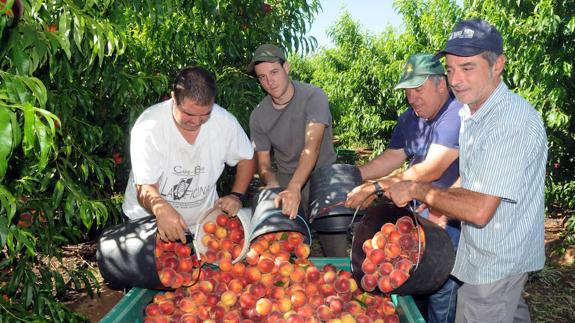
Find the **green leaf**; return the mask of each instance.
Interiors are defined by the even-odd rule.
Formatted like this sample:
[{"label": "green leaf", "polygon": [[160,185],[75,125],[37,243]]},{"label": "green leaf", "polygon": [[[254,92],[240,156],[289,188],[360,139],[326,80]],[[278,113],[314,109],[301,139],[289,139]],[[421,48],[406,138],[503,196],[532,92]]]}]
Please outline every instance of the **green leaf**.
[{"label": "green leaf", "polygon": [[12,121],[15,114],[10,110],[5,107],[0,107],[0,179],[4,179],[3,178],[6,172],[8,166],[8,162],[11,156],[12,151],[14,142],[14,133]]},{"label": "green leaf", "polygon": [[[7,222],[7,226],[10,224],[16,212],[16,200],[12,194],[4,185],[0,185],[0,204],[6,215]],[[6,242],[3,238],[2,248]]]}]

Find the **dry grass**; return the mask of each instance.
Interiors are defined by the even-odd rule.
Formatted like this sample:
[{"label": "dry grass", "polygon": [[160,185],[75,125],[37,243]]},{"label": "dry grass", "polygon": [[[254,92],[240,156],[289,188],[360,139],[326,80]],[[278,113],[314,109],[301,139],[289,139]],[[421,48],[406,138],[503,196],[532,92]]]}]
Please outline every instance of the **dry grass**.
[{"label": "dry grass", "polygon": [[551,323],[566,322],[575,322],[575,266],[569,266],[554,264],[549,264],[542,270],[530,276],[524,295],[529,306],[532,319],[533,322],[547,322]]}]

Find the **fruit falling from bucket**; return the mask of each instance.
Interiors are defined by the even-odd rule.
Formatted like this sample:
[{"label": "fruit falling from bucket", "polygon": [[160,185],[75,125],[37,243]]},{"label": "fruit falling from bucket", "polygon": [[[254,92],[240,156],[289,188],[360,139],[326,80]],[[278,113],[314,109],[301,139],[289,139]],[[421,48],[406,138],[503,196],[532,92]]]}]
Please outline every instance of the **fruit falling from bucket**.
[{"label": "fruit falling from bucket", "polygon": [[360,286],[364,291],[371,292],[377,288],[382,292],[388,294],[402,285],[408,280],[413,269],[423,255],[425,250],[425,237],[424,232],[421,226],[415,226],[411,217],[407,216],[403,216],[394,223],[385,223],[378,232],[376,232],[372,238],[363,242],[362,249],[366,256],[361,265],[361,269],[364,274],[360,282]]}]

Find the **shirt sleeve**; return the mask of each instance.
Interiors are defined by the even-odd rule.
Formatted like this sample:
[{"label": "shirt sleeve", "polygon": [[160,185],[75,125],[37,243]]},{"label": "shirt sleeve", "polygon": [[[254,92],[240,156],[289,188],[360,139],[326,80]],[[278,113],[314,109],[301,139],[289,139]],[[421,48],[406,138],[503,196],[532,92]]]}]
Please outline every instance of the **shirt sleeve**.
[{"label": "shirt sleeve", "polygon": [[156,128],[157,123],[151,120],[147,120],[135,124],[131,132],[130,143],[130,156],[132,167],[134,183],[138,185],[153,184],[157,183],[162,174],[163,155],[158,144],[157,137],[153,135],[155,131],[159,131]]},{"label": "shirt sleeve", "polygon": [[231,135],[228,141],[228,147],[226,155],[226,164],[230,166],[235,166],[239,161],[253,158],[254,150],[251,144],[249,139],[245,132],[235,117],[230,117],[230,123],[232,131],[229,132]]},{"label": "shirt sleeve", "polygon": [[259,122],[257,116],[257,108],[252,111],[252,113],[250,116],[249,123],[251,142],[252,146],[255,151],[267,151],[271,150],[271,142],[269,138],[260,127]]},{"label": "shirt sleeve", "polygon": [[329,106],[327,97],[323,90],[316,88],[310,96],[306,105],[306,124],[311,122],[314,123],[320,123],[325,125],[328,127],[332,127],[332,118]]},{"label": "shirt sleeve", "polygon": [[406,139],[404,135],[403,131],[405,127],[406,119],[407,114],[409,110],[405,112],[398,118],[398,119],[391,138],[388,148],[393,149],[404,149],[405,147],[405,141]]},{"label": "shirt sleeve", "polygon": [[457,109],[450,109],[444,114],[440,120],[437,120],[436,126],[433,129],[431,141],[431,144],[438,144],[450,148],[455,149],[459,149],[459,134],[461,118],[459,116]]}]

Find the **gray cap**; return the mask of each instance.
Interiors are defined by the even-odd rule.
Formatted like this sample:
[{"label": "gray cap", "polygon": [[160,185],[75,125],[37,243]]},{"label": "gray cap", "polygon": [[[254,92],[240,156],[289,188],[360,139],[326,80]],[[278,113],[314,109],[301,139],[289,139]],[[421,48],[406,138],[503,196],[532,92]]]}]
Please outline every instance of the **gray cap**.
[{"label": "gray cap", "polygon": [[284,52],[278,47],[274,45],[270,44],[264,44],[259,47],[255,51],[251,60],[247,67],[247,71],[250,75],[254,73],[254,66],[259,62],[278,62],[281,60],[285,61],[286,60]]}]

